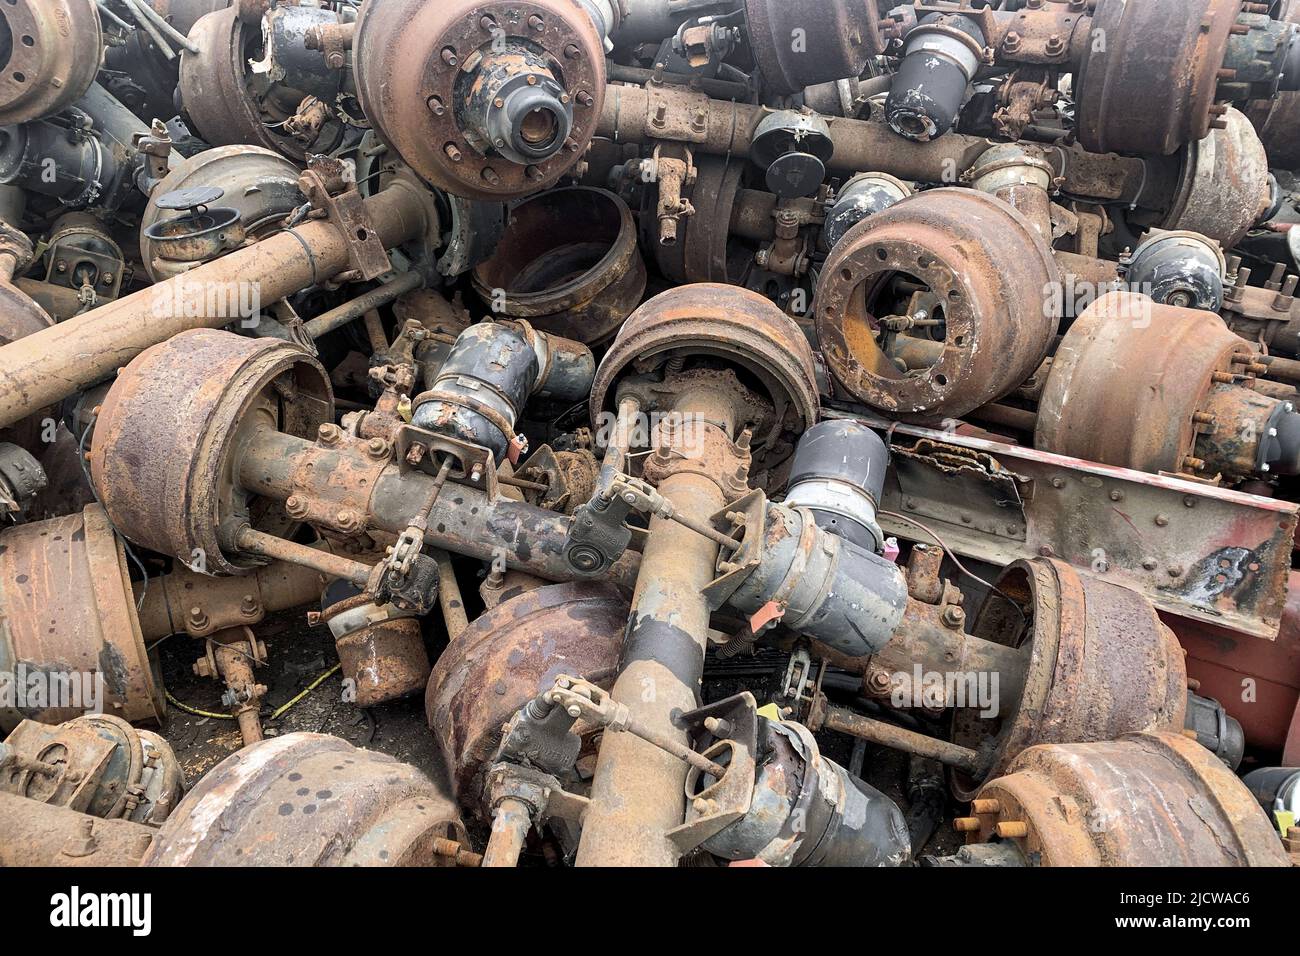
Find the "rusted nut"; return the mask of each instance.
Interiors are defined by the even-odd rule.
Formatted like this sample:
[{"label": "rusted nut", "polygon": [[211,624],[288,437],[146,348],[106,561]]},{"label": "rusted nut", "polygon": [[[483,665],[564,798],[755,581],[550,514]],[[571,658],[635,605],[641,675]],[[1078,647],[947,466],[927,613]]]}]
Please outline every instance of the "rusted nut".
[{"label": "rusted nut", "polygon": [[391,456],[391,447],[387,441],[382,438],[376,437],[369,440],[364,447],[367,455],[376,460],[384,460]]},{"label": "rusted nut", "polygon": [[941,614],[941,619],[944,625],[955,630],[960,630],[964,624],[965,620],[965,614],[962,608],[956,605],[946,605]]},{"label": "rusted nut", "polygon": [[1002,46],[1004,51],[1009,54],[1013,54],[1018,52],[1022,44],[1022,39],[1019,33],[1015,31],[1008,31],[1004,37]]},{"label": "rusted nut", "polygon": [[355,510],[349,509],[342,509],[335,513],[335,524],[338,529],[345,532],[353,531],[359,528],[362,523],[362,518]]},{"label": "rusted nut", "polygon": [[334,446],[339,442],[342,436],[342,431],[337,425],[327,422],[320,425],[318,429],[318,440],[322,445],[329,446]]},{"label": "rusted nut", "polygon": [[304,497],[297,495],[290,495],[285,502],[285,511],[292,517],[298,519],[304,518],[309,513],[309,503]]},{"label": "rusted nut", "polygon": [[192,629],[197,630],[202,630],[207,628],[209,624],[209,618],[202,608],[198,606],[194,606],[189,609],[187,620],[187,626]]},{"label": "rusted nut", "polygon": [[260,610],[260,604],[252,594],[244,594],[241,599],[240,609],[241,613],[247,616],[254,616],[258,614]]},{"label": "rusted nut", "polygon": [[196,676],[204,678],[210,678],[215,676],[215,672],[209,659],[206,656],[196,659],[192,665],[192,671]]},{"label": "rusted nut", "polygon": [[[892,416],[911,421],[931,421],[938,417],[959,416],[1009,393],[1033,373],[1045,357],[1061,315],[1060,274],[1049,247],[1025,217],[998,198],[972,189],[943,188],[913,195],[855,225],[837,243],[825,265],[816,299],[816,328],[826,362],[835,376],[855,398]],[[886,335],[875,330],[876,320],[893,312],[925,323],[913,334]],[[928,328],[942,327],[943,340],[931,339]],[[919,293],[900,283],[910,281],[923,287]]]}]

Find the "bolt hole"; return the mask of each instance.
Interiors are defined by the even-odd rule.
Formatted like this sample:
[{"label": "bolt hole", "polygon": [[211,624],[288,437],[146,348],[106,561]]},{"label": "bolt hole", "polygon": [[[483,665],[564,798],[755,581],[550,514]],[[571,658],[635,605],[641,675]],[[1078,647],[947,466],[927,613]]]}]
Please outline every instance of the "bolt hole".
[{"label": "bolt hole", "polygon": [[368,231],[364,228],[358,228],[356,231],[356,235],[357,239],[361,241],[365,241],[368,237]]},{"label": "bolt hole", "polygon": [[936,385],[943,387],[947,385],[948,381],[946,375],[942,374],[936,374],[933,379]]},{"label": "bolt hole", "polygon": [[885,261],[888,257],[888,252],[883,248],[877,248],[875,253],[878,260]]},{"label": "bolt hole", "polygon": [[846,268],[841,271],[841,278],[847,282],[851,282],[853,278],[853,274],[851,270]]},{"label": "bolt hole", "polygon": [[28,35],[21,36],[21,41],[24,46],[30,47],[34,46],[35,42],[34,38]]},{"label": "bolt hole", "polygon": [[26,77],[24,73],[20,72],[14,72],[12,75],[14,80],[19,83],[23,83],[26,81]]}]

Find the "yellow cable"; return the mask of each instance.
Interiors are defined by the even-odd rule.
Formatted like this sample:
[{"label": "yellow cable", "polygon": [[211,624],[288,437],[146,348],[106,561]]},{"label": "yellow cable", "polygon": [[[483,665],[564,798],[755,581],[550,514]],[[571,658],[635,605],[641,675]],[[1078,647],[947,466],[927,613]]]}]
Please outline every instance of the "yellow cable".
[{"label": "yellow cable", "polygon": [[185,704],[175,698],[170,691],[165,691],[166,698],[169,703],[181,710],[194,715],[216,719],[229,720],[235,720],[234,716],[227,714],[206,711],[195,708]]},{"label": "yellow cable", "polygon": [[322,674],[298,695],[272,712],[270,719],[276,719],[304,698],[325,680],[341,669],[341,663],[335,665]]},{"label": "yellow cable", "polygon": [[[278,718],[303,699],[312,691],[341,668],[341,664],[336,664],[318,677],[307,688],[271,713],[269,720]],[[170,691],[165,691],[166,700],[179,709],[193,715],[215,719],[228,720],[235,720],[234,715],[206,711],[184,704],[173,696]]]}]

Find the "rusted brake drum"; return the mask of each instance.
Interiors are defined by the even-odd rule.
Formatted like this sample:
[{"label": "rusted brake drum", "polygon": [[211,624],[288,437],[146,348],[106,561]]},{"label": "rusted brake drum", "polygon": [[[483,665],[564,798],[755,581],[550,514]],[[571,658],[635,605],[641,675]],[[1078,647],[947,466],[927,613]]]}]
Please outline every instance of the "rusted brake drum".
[{"label": "rusted brake drum", "polygon": [[222,546],[222,525],[232,534],[240,522],[268,530],[261,522],[283,520],[266,514],[239,488],[234,471],[237,450],[246,436],[264,427],[301,437],[314,436],[320,425],[333,420],[333,399],[328,377],[319,363],[296,345],[270,338],[248,338],[224,331],[203,329],[184,332],[141,353],[121,372],[100,409],[90,455],[92,480],[114,524],[132,541],[212,574],[238,574],[256,565],[227,555]]},{"label": "rusted brake drum", "polygon": [[161,281],[183,270],[188,265],[158,258],[155,243],[148,233],[155,224],[179,217],[183,212],[158,209],[157,201],[160,197],[179,190],[213,187],[223,190],[220,206],[237,209],[244,235],[256,240],[279,228],[283,220],[305,201],[298,188],[299,169],[290,160],[271,150],[249,145],[216,147],[174,164],[166,177],[153,190],[140,219],[140,254],[146,270],[154,281]]},{"label": "rusted brake drum", "polygon": [[[1144,295],[1119,290],[1100,297],[1072,325],[1057,350],[1040,401],[1034,440],[1037,449],[1100,463],[1154,473],[1189,472],[1188,458],[1196,454],[1199,436],[1211,429],[1194,418],[1220,378],[1243,372],[1259,354],[1249,342],[1232,333],[1215,313],[1157,304]],[[1222,424],[1230,431],[1238,426],[1235,418]]]},{"label": "rusted brake drum", "polygon": [[1000,773],[1028,746],[1046,743],[1072,743],[1114,739],[1126,733],[1152,729],[1181,730],[1185,722],[1187,680],[1183,654],[1174,634],[1161,623],[1152,605],[1138,593],[1077,572],[1071,565],[1050,558],[1016,562],[1005,569],[974,619],[972,635],[1009,646],[1029,646],[1020,700],[1000,700],[998,715],[985,718],[977,708],[956,709],[952,726],[954,742],[982,752],[983,771],[974,775],[953,772],[953,791],[967,800],[982,780]]},{"label": "rusted brake drum", "polygon": [[10,0],[0,6],[0,32],[8,58],[0,66],[0,125],[10,125],[34,120],[60,111],[82,96],[94,80],[102,59],[104,40],[95,0]]},{"label": "rusted brake drum", "polygon": [[800,92],[807,86],[861,75],[869,59],[883,51],[876,3],[850,0],[743,0],[752,50],[767,88],[776,93],[787,94]]},{"label": "rusted brake drum", "polygon": [[998,841],[1008,852],[1006,860],[1034,866],[1217,866],[1288,866],[1288,858],[1272,824],[1247,787],[1208,750],[1176,732],[1133,733],[1113,741],[1039,746],[1026,750],[998,777],[981,788],[968,821],[967,845]]},{"label": "rusted brake drum", "polygon": [[478,809],[484,781],[483,776],[500,741],[502,726],[525,704],[553,686],[557,675],[577,676],[608,688],[616,672],[629,610],[628,600],[608,585],[586,584],[548,585],[507,600],[474,621],[441,655],[430,676],[425,701],[426,715],[446,759],[458,803]]},{"label": "rusted brake drum", "polygon": [[[163,721],[165,714],[163,687],[155,659],[147,651],[136,612],[125,553],[102,507],[92,504],[82,513],[14,527],[0,535],[0,614],[5,622],[0,631],[0,673],[13,674],[20,680],[15,690],[26,688],[26,706],[0,709],[0,730],[10,731],[24,716],[45,723],[58,723],[97,709],[128,721]],[[32,699],[32,676],[49,692],[59,692],[57,702],[49,696]]]},{"label": "rusted brake drum", "polygon": [[0,781],[0,790],[47,804],[64,807],[103,819],[125,819],[158,827],[178,804],[183,791],[183,774],[169,743],[155,732],[133,728],[127,721],[109,714],[86,714],[53,727],[26,719],[0,745],[0,753],[8,756]]},{"label": "rusted brake drum", "polygon": [[339,738],[310,733],[294,733],[258,742],[235,753],[210,770],[183,800],[162,828],[142,864],[157,866],[423,866],[449,864],[448,843],[468,849],[467,837],[452,802],[422,772],[385,754],[360,749]]},{"label": "rusted brake drum", "polygon": [[591,345],[606,343],[640,302],[646,288],[646,270],[637,245],[636,226],[628,206],[615,194],[586,186],[552,190],[513,205],[508,226],[492,257],[473,270],[473,286],[497,316],[525,320],[546,332]]},{"label": "rusted brake drum", "polygon": [[1209,133],[1218,80],[1241,4],[1235,0],[1184,0],[1136,3],[1119,0],[1103,0],[1096,11],[1087,53],[1077,79],[1078,139],[1090,152],[1126,152],[1172,154],[1183,144],[1204,138]]},{"label": "rusted brake drum", "polygon": [[262,32],[258,22],[248,23],[239,16],[239,3],[200,17],[190,31],[190,40],[198,52],[183,51],[180,58],[179,91],[185,114],[205,141],[215,146],[250,144],[264,147],[305,162],[308,145],[283,132],[280,124],[267,121],[249,86],[249,62],[260,55]]},{"label": "rusted brake drum", "polygon": [[850,229],[832,251],[824,267],[815,302],[816,331],[827,362],[836,379],[860,402],[906,421],[924,421],[962,415],[1013,390],[1032,374],[1046,355],[1061,316],[1059,271],[1048,246],[1024,216],[996,197],[971,189],[943,188],[910,196]]},{"label": "rusted brake drum", "polygon": [[[676,287],[645,302],[627,319],[597,370],[590,401],[592,420],[600,422],[602,413],[616,408],[618,394],[628,387],[629,377],[642,376],[642,397],[655,395],[653,378],[667,367],[744,369],[772,411],[754,409],[755,414],[775,418],[755,427],[754,459],[756,468],[771,467],[793,452],[793,440],[817,420],[819,401],[811,350],[799,326],[763,296],[739,287],[710,283],[700,283]],[[642,402],[643,413],[658,411],[653,398]]]},{"label": "rusted brake drum", "polygon": [[362,7],[354,42],[358,95],[375,131],[422,177],[436,187],[469,199],[503,200],[549,188],[581,158],[591,140],[605,93],[604,36],[580,0],[491,0],[387,0]]}]

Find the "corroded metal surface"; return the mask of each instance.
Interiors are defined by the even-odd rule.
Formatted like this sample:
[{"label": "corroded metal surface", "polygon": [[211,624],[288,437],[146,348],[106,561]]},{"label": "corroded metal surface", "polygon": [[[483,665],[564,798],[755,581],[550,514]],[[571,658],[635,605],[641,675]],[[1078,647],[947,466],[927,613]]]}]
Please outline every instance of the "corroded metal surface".
[{"label": "corroded metal surface", "polygon": [[0,12],[7,40],[5,62],[0,73],[0,126],[38,119],[62,110],[83,95],[93,82],[102,60],[104,43],[99,16],[94,0],[11,0]]},{"label": "corroded metal surface", "polygon": [[1217,72],[1222,67],[1231,31],[1241,6],[1237,0],[1188,0],[1176,3],[1127,3],[1122,0],[1107,0],[1098,6],[1092,29],[1101,32],[1104,42],[1093,44],[1078,76],[1079,139],[1088,150],[1171,154],[1182,144],[1203,138],[1209,132],[1218,79]]},{"label": "corroded metal surface", "polygon": [[103,508],[92,504],[83,513],[12,528],[0,536],[0,672],[17,676],[25,672],[42,675],[70,692],[67,706],[51,706],[39,701],[32,706],[0,710],[0,729],[9,730],[24,717],[55,724],[96,708],[130,721],[162,721],[165,714],[161,676],[146,648],[136,613],[126,557]]},{"label": "corroded metal surface", "polygon": [[468,805],[476,804],[482,791],[482,775],[499,742],[502,726],[523,705],[554,685],[556,677],[565,673],[608,687],[616,669],[628,612],[628,600],[609,586],[590,584],[561,584],[539,588],[503,602],[471,623],[439,658],[429,679],[425,700],[426,717],[446,758],[458,799]]},{"label": "corroded metal surface", "polygon": [[239,489],[233,464],[243,438],[261,426],[304,437],[332,418],[332,390],[321,366],[300,348],[275,339],[250,339],[219,330],[192,330],[144,352],[122,372],[103,403],[90,456],[91,477],[114,524],[136,542],[210,573],[238,573],[249,569],[249,562],[229,557],[221,537],[222,523],[258,520],[247,513],[248,499]]},{"label": "corroded metal surface", "polygon": [[[1028,449],[969,435],[947,433],[900,424],[894,428],[895,444],[909,447],[915,440],[930,441],[962,454],[955,464],[931,459],[932,480],[923,484],[904,472],[897,457],[881,503],[885,510],[918,517],[934,527],[958,553],[1001,566],[1046,553],[1113,583],[1138,591],[1163,611],[1272,640],[1276,636],[1286,597],[1292,545],[1297,527],[1297,506],[1293,503]],[[934,482],[962,478],[968,490],[976,473],[983,484],[998,476],[1005,479],[996,520],[974,521],[974,495],[956,503],[928,498]],[[904,537],[917,531],[904,520],[882,515],[883,528]],[[1219,580],[1224,559],[1232,571]],[[888,421],[872,420],[874,426],[887,429]]]},{"label": "corroded metal surface", "polygon": [[1019,701],[1004,700],[997,717],[986,718],[971,708],[954,712],[953,742],[977,749],[991,735],[997,743],[978,774],[954,773],[952,786],[959,795],[968,798],[980,780],[999,774],[1024,748],[1043,743],[1071,743],[1114,739],[1125,733],[1146,730],[1182,730],[1186,705],[1186,672],[1181,649],[1171,631],[1160,622],[1153,606],[1137,593],[1079,574],[1064,562],[1042,559],[1010,565],[996,581],[1000,593],[991,593],[973,619],[972,634],[990,641],[1027,648],[1028,661]]},{"label": "corroded metal surface", "polygon": [[260,27],[242,22],[236,5],[201,16],[190,32],[191,40],[198,48],[198,53],[184,52],[180,58],[179,89],[185,112],[195,124],[199,133],[214,146],[249,144],[258,145],[303,160],[306,156],[304,145],[265,121],[248,87],[245,76],[246,63],[256,52],[261,36]]},{"label": "corroded metal surface", "polygon": [[745,0],[744,4],[754,56],[767,83],[774,91],[787,94],[801,91],[804,87],[862,74],[868,59],[883,50],[876,4],[857,0]]},{"label": "corroded metal surface", "polygon": [[629,317],[597,370],[589,407],[594,420],[616,404],[615,383],[628,367],[651,368],[676,356],[733,363],[745,367],[758,377],[784,428],[797,434],[816,421],[818,406],[816,379],[809,344],[798,326],[765,298],[746,289],[710,283],[683,286],[650,299]]},{"label": "corroded metal surface", "polygon": [[435,841],[447,839],[467,846],[465,831],[450,800],[419,771],[384,754],[358,749],[342,740],[317,734],[295,733],[262,741],[233,754],[212,770],[185,796],[142,861],[146,866],[424,866],[445,864],[449,858],[435,852]]},{"label": "corroded metal surface", "polygon": [[512,206],[509,224],[492,257],[473,270],[473,286],[496,315],[526,320],[543,331],[590,345],[608,340],[640,302],[646,286],[646,269],[637,245],[636,227],[627,205],[612,193],[585,187],[555,189]]},{"label": "corroded metal surface", "polygon": [[968,843],[986,843],[1009,824],[1024,823],[1023,836],[1009,836],[1028,864],[1035,866],[1285,866],[1290,865],[1276,832],[1249,790],[1209,751],[1178,733],[1134,733],[1113,741],[1034,747],[1022,753],[1001,776],[980,788],[975,806],[979,826],[967,834]]},{"label": "corroded metal surface", "polygon": [[[838,381],[863,403],[905,420],[928,420],[961,415],[1009,392],[1031,375],[1045,356],[1061,315],[1061,304],[1053,293],[1061,278],[1048,246],[1024,217],[993,196],[971,190],[944,188],[909,197],[851,228],[828,257],[814,304],[817,332],[828,365]],[[921,284],[933,299],[920,302],[930,322],[940,318],[942,335],[886,335],[881,321],[889,314],[885,286],[897,277]],[[924,350],[919,360],[909,359],[910,351]]]},{"label": "corroded metal surface", "polygon": [[219,204],[239,211],[244,234],[255,240],[273,232],[288,215],[304,201],[298,187],[299,170],[292,162],[272,150],[246,145],[235,145],[206,150],[173,166],[167,177],[153,190],[140,219],[140,254],[146,270],[156,281],[171,274],[156,266],[154,244],[146,233],[154,223],[174,218],[183,213],[160,210],[157,205],[157,198],[177,190],[201,187],[217,187],[225,192]]},{"label": "corroded metal surface", "polygon": [[1230,332],[1214,313],[1161,305],[1135,293],[1111,292],[1094,302],[1074,323],[1058,348],[1040,402],[1033,444],[1039,449],[1095,462],[1157,473],[1191,473],[1184,460],[1192,453],[1200,429],[1193,417],[1211,390],[1215,374],[1231,374],[1258,354],[1249,343]]},{"label": "corroded metal surface", "polygon": [[[459,0],[392,0],[363,7],[353,47],[360,68],[357,81],[361,102],[375,130],[426,180],[460,196],[484,200],[512,198],[551,186],[578,160],[593,134],[605,92],[604,55],[590,15],[577,0],[528,0],[518,3]],[[527,167],[482,154],[467,138],[457,118],[467,94],[460,90],[461,63],[471,66],[491,48],[496,36],[521,37],[547,52],[558,80],[574,103],[574,116],[566,147],[548,160]]]}]

